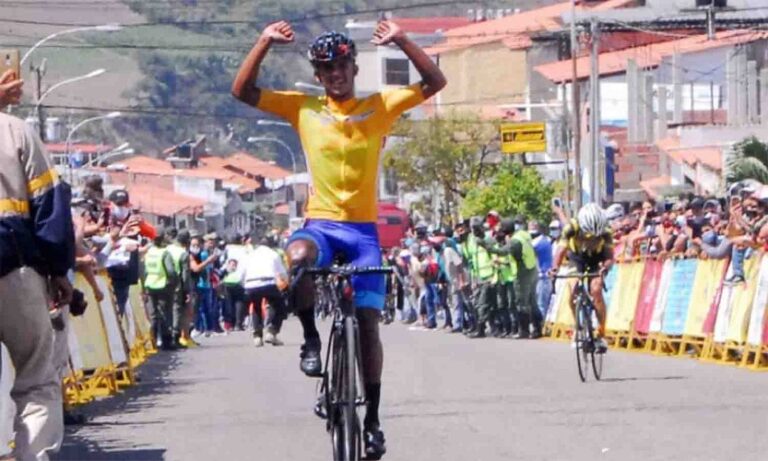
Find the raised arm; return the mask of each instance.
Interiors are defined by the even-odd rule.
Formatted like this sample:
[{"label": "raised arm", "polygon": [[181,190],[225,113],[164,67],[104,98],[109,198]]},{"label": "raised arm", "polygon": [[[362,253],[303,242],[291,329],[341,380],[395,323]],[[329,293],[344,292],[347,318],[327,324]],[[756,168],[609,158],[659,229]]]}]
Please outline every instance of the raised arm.
[{"label": "raised arm", "polygon": [[255,107],[258,105],[261,93],[260,89],[256,87],[256,82],[261,65],[270,48],[273,43],[277,43],[281,44],[294,42],[294,33],[289,23],[284,20],[268,25],[264,30],[254,46],[245,59],[242,64],[233,83],[231,91],[233,96],[237,99],[245,103]]},{"label": "raised arm", "polygon": [[421,47],[411,40],[403,30],[395,23],[391,21],[380,21],[374,33],[372,43],[379,46],[383,46],[392,43],[398,46],[407,56],[419,73],[422,79],[422,90],[425,100],[434,95],[446,86],[447,82],[446,78],[441,70],[424,51]]}]

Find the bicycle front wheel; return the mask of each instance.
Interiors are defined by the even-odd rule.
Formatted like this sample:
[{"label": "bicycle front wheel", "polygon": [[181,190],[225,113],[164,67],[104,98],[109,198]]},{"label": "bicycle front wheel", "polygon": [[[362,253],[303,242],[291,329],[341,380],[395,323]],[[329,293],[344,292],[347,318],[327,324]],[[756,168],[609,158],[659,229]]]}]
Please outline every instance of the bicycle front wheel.
[{"label": "bicycle front wheel", "polygon": [[591,355],[589,349],[592,348],[592,343],[588,321],[590,320],[586,317],[583,303],[579,302],[577,307],[574,332],[575,338],[577,365],[580,379],[583,383],[587,381],[590,366],[589,364]]},{"label": "bicycle front wheel", "polygon": [[358,345],[357,340],[357,328],[354,316],[348,316],[344,319],[345,333],[345,354],[344,361],[345,365],[344,394],[344,404],[342,408],[342,421],[344,425],[345,450],[346,460],[351,461],[356,461],[360,459],[361,447],[361,435],[359,419],[357,413],[357,349]]}]

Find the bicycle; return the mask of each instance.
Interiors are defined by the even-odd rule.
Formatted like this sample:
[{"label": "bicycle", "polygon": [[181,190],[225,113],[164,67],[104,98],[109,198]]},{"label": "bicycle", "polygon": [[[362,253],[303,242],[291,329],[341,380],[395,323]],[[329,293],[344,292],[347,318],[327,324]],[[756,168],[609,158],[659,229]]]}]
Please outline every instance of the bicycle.
[{"label": "bicycle", "polygon": [[594,304],[589,292],[590,280],[603,276],[599,273],[584,273],[580,274],[564,275],[557,275],[553,276],[553,282],[558,279],[577,279],[573,301],[576,306],[576,315],[574,321],[574,342],[576,346],[577,367],[581,381],[586,382],[588,377],[590,364],[596,381],[601,379],[603,370],[604,354],[597,351],[593,323]]},{"label": "bicycle", "polygon": [[332,323],[319,393],[320,397],[314,413],[326,420],[326,427],[332,439],[334,461],[359,461],[362,456],[362,433],[357,409],[367,403],[361,370],[360,342],[358,324],[355,314],[354,295],[351,281],[352,275],[373,274],[390,274],[393,269],[386,267],[368,267],[358,268],[346,266],[332,266],[328,268],[304,268],[299,270],[294,280],[300,280],[302,276],[323,277],[329,286]]}]

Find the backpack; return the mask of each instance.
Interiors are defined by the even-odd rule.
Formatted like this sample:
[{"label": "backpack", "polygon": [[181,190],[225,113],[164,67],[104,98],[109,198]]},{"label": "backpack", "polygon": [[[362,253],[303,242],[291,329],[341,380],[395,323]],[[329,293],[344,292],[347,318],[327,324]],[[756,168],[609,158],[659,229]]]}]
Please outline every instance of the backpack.
[{"label": "backpack", "polygon": [[437,283],[440,273],[440,267],[436,260],[430,258],[427,262],[426,268],[424,269],[423,274],[426,283]]}]

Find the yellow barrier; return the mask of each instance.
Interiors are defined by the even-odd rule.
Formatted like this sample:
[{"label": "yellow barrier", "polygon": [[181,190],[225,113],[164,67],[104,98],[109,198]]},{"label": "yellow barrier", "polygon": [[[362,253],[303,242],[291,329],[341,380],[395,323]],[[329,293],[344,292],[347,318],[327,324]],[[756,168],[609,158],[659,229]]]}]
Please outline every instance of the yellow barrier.
[{"label": "yellow barrier", "polygon": [[[706,361],[736,365],[755,370],[768,370],[768,262],[768,258],[758,253],[745,261],[745,283],[731,284],[723,282],[725,272],[731,273],[727,260],[701,260],[694,264],[668,260],[664,262],[658,282],[652,314],[648,308],[642,310],[642,318],[648,333],[634,334],[634,323],[641,292],[646,294],[646,306],[653,295],[646,291],[643,282],[645,262],[630,262],[617,264],[614,286],[608,299],[607,337],[612,340],[612,346],[666,355],[688,356]],[[573,320],[568,301],[573,283],[558,281],[557,291],[547,316],[545,333],[554,339],[568,339],[572,330]]]},{"label": "yellow barrier", "polygon": [[81,274],[75,276],[75,287],[84,293],[88,306],[83,316],[69,318],[68,344],[70,352],[70,365],[71,373],[63,379],[65,402],[68,406],[83,404],[91,401],[96,397],[114,395],[123,387],[135,384],[134,369],[146,360],[149,355],[155,352],[150,335],[149,322],[142,298],[140,286],[131,287],[129,302],[126,308],[126,315],[119,319],[113,290],[106,274],[96,275],[96,281],[100,290],[105,296],[101,303],[97,302],[92,288]]}]

